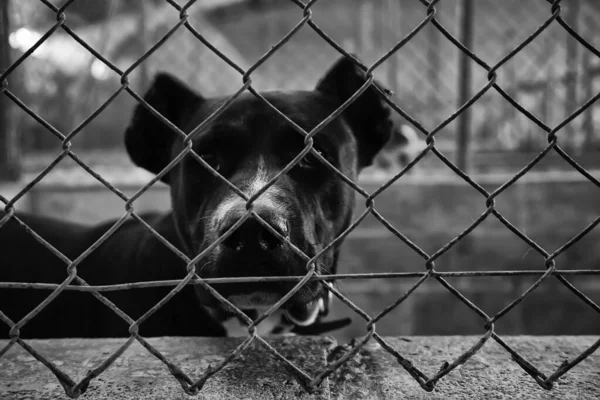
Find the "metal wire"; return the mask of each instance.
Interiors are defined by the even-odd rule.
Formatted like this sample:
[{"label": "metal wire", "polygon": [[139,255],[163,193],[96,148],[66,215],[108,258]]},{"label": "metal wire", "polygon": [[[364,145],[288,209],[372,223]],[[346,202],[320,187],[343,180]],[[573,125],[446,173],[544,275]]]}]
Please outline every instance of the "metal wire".
[{"label": "metal wire", "polygon": [[[14,322],[0,311],[0,320],[10,327],[10,340],[0,351],[0,357],[17,343],[49,369],[56,377],[69,397],[76,398],[86,390],[92,380],[101,374],[136,340],[164,364],[187,394],[197,394],[206,381],[239,355],[255,340],[275,356],[308,392],[313,392],[326,377],[338,369],[372,339],[380,343],[419,384],[425,391],[432,391],[438,381],[455,368],[469,360],[491,338],[508,351],[512,359],[542,387],[549,390],[558,379],[600,347],[600,339],[573,360],[566,361],[549,375],[541,371],[503,340],[495,331],[495,324],[546,280],[553,277],[600,314],[600,307],[568,281],[567,277],[575,275],[600,275],[600,270],[558,270],[554,259],[593,229],[600,221],[600,216],[564,245],[553,252],[547,251],[508,221],[495,207],[495,199],[529,171],[552,150],[599,188],[600,183],[558,146],[560,130],[600,98],[600,93],[596,94],[563,121],[553,128],[538,119],[501,88],[497,82],[497,70],[555,22],[588,50],[600,58],[600,52],[568,25],[561,17],[561,0],[549,1],[549,18],[526,39],[491,67],[448,32],[436,18],[436,5],[440,0],[418,0],[423,4],[424,16],[414,29],[370,66],[364,65],[347,52],[313,21],[311,8],[318,0],[309,1],[291,0],[299,9],[299,23],[246,71],[241,68],[207,40],[189,21],[188,10],[197,0],[190,0],[182,6],[171,0],[166,0],[179,14],[179,21],[126,71],[122,71],[78,36],[67,24],[66,10],[74,0],[68,0],[59,9],[47,0],[39,0],[56,14],[56,23],[27,51],[0,75],[1,92],[63,142],[61,153],[14,197],[8,199],[0,195],[6,214],[0,221],[0,228],[11,219],[65,263],[67,277],[59,284],[0,282],[0,289],[27,289],[50,290],[50,295],[21,320]],[[195,264],[249,218],[254,218],[280,240],[288,241],[253,211],[253,202],[309,152],[321,161],[338,177],[364,198],[366,209],[348,228],[318,254],[311,258],[288,242],[293,250],[306,261],[307,274],[303,276],[201,279],[195,272]],[[311,29],[341,54],[353,60],[366,74],[366,83],[333,113],[308,133],[271,104],[252,87],[252,72],[265,63],[301,29]],[[373,71],[407,43],[426,25],[432,25],[460,50],[487,72],[488,82],[469,100],[432,130],[428,130],[391,100],[389,95],[374,84]],[[143,100],[129,85],[129,75],[176,32],[185,28],[241,75],[240,89],[206,120],[188,134],[184,133]],[[192,138],[220,114],[242,93],[247,90],[284,118],[305,140],[305,148],[259,191],[250,197],[219,174],[192,149]],[[20,100],[8,87],[7,77],[55,32],[60,29],[69,35],[109,68],[121,76],[121,86],[95,111],[71,132],[65,135],[57,130]],[[171,129],[183,141],[184,149],[158,175],[129,198],[103,178],[71,151],[71,140],[123,91],[128,93]],[[313,147],[313,138],[369,87],[373,87],[387,104],[423,134],[427,145],[416,158],[374,192],[370,194],[324,159]],[[246,202],[247,213],[210,247],[192,259],[179,251],[135,213],[134,202],[187,155],[191,155],[216,178],[225,183]],[[524,115],[547,133],[548,145],[521,170],[491,193],[486,190],[445,156],[435,145],[435,136],[492,88]],[[125,212],[102,237],[75,260],[71,260],[38,235],[15,215],[14,204],[50,172],[65,157],[71,158],[108,189],[124,201]],[[433,254],[428,254],[399,231],[378,212],[375,206],[375,198],[415,166],[430,151],[485,199],[486,210],[468,227]],[[227,357],[217,365],[209,366],[201,377],[191,378],[137,333],[140,325],[186,285],[200,285],[231,310],[248,325],[248,337]],[[366,321],[366,334],[326,368],[312,376],[283,356],[257,334],[256,325],[273,313],[307,282],[316,280],[324,282],[329,291]],[[397,307],[420,286],[430,279],[436,280],[482,319],[485,332],[468,350],[451,362],[444,363],[434,375],[428,376],[381,337],[376,331],[376,322]],[[130,337],[122,346],[77,382],[20,337],[20,329],[25,325],[64,290],[88,291],[129,324]],[[77,266],[93,251],[112,235],[128,217],[134,218],[187,264],[187,275],[181,280],[142,282],[113,285],[90,286],[77,275]],[[327,250],[340,242],[370,214],[378,219],[389,231],[424,259],[425,270],[421,272],[369,273],[320,276],[315,269],[316,262]],[[435,261],[490,216],[494,217],[545,259],[546,270],[441,272],[435,269]],[[531,276],[537,279],[520,296],[495,315],[486,314],[446,280],[451,277],[476,277],[481,276]],[[383,279],[419,278],[403,295],[375,316],[370,316],[328,282],[343,279]],[[241,282],[270,282],[275,281],[296,282],[294,288],[272,307],[253,321],[210,286],[214,284]],[[172,287],[169,294],[137,320],[131,318],[100,293],[158,286]]]}]

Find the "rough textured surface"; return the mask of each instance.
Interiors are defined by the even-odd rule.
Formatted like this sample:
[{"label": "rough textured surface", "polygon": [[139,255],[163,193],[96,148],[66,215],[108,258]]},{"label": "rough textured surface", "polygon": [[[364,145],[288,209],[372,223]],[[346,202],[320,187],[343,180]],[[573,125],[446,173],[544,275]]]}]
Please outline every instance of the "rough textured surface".
[{"label": "rough textured surface", "polygon": [[[425,392],[411,376],[397,363],[395,359],[377,344],[371,345],[335,375],[329,383],[335,399],[454,399],[600,399],[600,354],[594,354],[579,364],[556,383],[551,391],[544,390],[512,360],[509,354],[491,338],[475,356],[440,380],[432,393]],[[385,338],[387,342],[428,376],[434,375],[446,360],[450,363],[477,341],[478,337],[466,336]],[[572,360],[595,342],[598,337],[543,337],[522,336],[518,337],[503,337],[508,344],[548,376],[565,360]]]},{"label": "rough textured surface", "polygon": [[[556,383],[551,391],[543,390],[513,361],[505,350],[491,340],[474,357],[442,379],[432,393],[426,393],[392,357],[372,341],[350,361],[324,381],[318,393],[308,396],[279,362],[266,353],[260,345],[253,345],[239,358],[209,380],[197,398],[202,399],[387,399],[593,399],[600,398],[600,354],[594,354],[574,368]],[[138,344],[134,344],[106,371],[92,382],[82,399],[189,399],[164,365]],[[0,399],[62,399],[66,397],[56,378],[19,346],[14,346],[0,360]],[[218,363],[241,343],[241,339],[189,338],[159,338],[150,340],[162,353],[192,377],[198,377],[208,365]],[[32,345],[73,377],[80,378],[125,341],[118,340],[75,340],[29,341]],[[451,362],[476,341],[478,337],[439,337],[385,338],[391,345],[428,375],[437,372],[444,361]],[[505,337],[506,342],[549,376],[565,359],[574,358],[595,342],[595,337],[521,337]],[[337,347],[329,338],[290,337],[268,340],[282,354],[312,375],[324,368],[327,360],[331,361],[343,353],[344,346]]]},{"label": "rough textured surface", "polygon": [[[328,382],[324,382],[318,393],[311,396],[307,394],[281,363],[268,354],[259,343],[251,345],[243,354],[225,368],[207,381],[201,393],[196,398],[205,400],[228,399],[279,399],[328,399]],[[130,348],[107,370],[91,382],[82,399],[189,399],[176,379],[171,376],[166,366],[135,341]],[[0,360],[0,399],[67,399],[63,389],[54,375],[19,346],[13,346]],[[197,379],[209,365],[216,365],[231,353],[243,340],[235,338],[222,339],[212,338],[157,338],[149,340],[163,355],[191,377]],[[89,370],[96,366],[124,343],[125,339],[95,340],[70,339],[66,340],[30,340],[30,344],[78,382]],[[280,353],[312,375],[317,371],[324,368],[326,351],[335,343],[327,338],[291,338],[268,340]],[[7,341],[0,341],[1,349]]]}]

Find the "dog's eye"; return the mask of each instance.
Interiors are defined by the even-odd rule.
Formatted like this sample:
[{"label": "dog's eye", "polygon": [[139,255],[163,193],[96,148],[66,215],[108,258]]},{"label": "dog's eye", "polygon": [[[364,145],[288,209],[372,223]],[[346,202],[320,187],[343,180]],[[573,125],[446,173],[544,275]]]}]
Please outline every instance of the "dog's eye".
[{"label": "dog's eye", "polygon": [[200,157],[208,164],[214,169],[218,171],[220,170],[222,166],[222,162],[221,157],[220,158],[217,154],[211,153],[206,153],[204,154],[200,154]]},{"label": "dog's eye", "polygon": [[[299,163],[298,165],[303,168],[313,168],[317,167],[323,163],[316,157],[310,153],[308,153]],[[322,157],[326,158],[326,156],[324,152],[320,150],[315,149]]]}]

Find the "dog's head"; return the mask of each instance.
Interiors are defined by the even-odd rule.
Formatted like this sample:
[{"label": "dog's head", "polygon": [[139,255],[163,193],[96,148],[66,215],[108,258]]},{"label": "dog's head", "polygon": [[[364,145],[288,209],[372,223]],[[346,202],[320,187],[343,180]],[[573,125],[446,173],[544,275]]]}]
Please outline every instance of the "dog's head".
[{"label": "dog's head", "polygon": [[[216,177],[189,154],[161,179],[170,185],[175,225],[187,253],[192,258],[206,249],[237,224],[237,229],[210,250],[197,266],[198,275],[205,277],[298,276],[307,274],[307,260],[294,251],[294,246],[311,258],[320,252],[350,225],[354,203],[354,191],[310,153],[277,180],[252,203],[252,210],[273,229],[268,229],[253,217],[240,224],[247,211],[246,203],[224,180]],[[221,175],[247,195],[253,196],[305,148],[304,139],[285,119],[249,92],[237,98],[216,118],[193,138],[193,149]],[[371,86],[337,118],[323,128],[314,138],[314,148],[337,169],[354,181],[361,169],[371,164],[376,154],[389,139],[392,126],[389,108]],[[313,91],[279,92],[263,93],[264,98],[303,129],[309,131],[323,121],[355,93],[366,81],[364,73],[347,58],[341,58],[324,76]],[[137,165],[155,174],[164,169],[184,148],[182,137],[142,105],[138,105],[125,137],[127,151]],[[184,133],[189,133],[221,106],[228,98],[207,99],[189,89],[186,85],[167,75],[159,74],[143,99]],[[216,284],[216,289],[233,303],[245,310],[271,306],[294,286],[295,282]],[[290,320],[301,326],[313,323],[328,293],[318,281],[310,281],[284,305]],[[335,274],[339,245],[325,252],[316,262],[318,273]],[[210,306],[218,306],[215,299],[198,290],[201,301]]]}]

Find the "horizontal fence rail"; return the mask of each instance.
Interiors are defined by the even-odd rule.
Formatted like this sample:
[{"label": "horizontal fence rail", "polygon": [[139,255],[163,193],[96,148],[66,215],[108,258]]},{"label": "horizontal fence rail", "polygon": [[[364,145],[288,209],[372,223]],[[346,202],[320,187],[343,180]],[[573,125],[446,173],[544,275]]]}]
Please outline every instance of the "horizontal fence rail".
[{"label": "horizontal fence rail", "polygon": [[[544,249],[504,217],[496,208],[496,198],[523,176],[550,152],[555,152],[592,183],[600,188],[600,182],[584,169],[559,146],[559,138],[562,128],[588,108],[600,97],[597,93],[559,124],[553,127],[547,125],[522,106],[503,89],[498,81],[497,71],[553,24],[559,25],[590,52],[600,59],[600,52],[584,39],[562,19],[560,0],[547,1],[548,17],[531,35],[494,65],[489,65],[461,43],[436,19],[436,5],[440,0],[418,0],[423,6],[423,20],[415,24],[414,29],[370,66],[362,64],[324,32],[312,19],[312,7],[317,1],[290,0],[298,7],[298,24],[246,71],[231,60],[203,36],[201,27],[194,27],[189,20],[188,10],[196,0],[180,5],[174,0],[166,0],[179,15],[179,21],[141,57],[126,70],[122,70],[79,37],[68,25],[67,10],[74,0],[68,0],[59,8],[47,0],[40,0],[40,5],[51,9],[56,15],[56,22],[39,40],[0,75],[1,90],[4,95],[41,124],[63,144],[61,153],[15,196],[9,199],[0,195],[6,214],[0,221],[0,229],[9,220],[15,221],[65,263],[66,276],[62,284],[22,283],[0,282],[0,290],[10,288],[49,290],[51,294],[38,306],[19,321],[13,321],[0,311],[0,321],[10,327],[10,340],[0,351],[0,358],[16,343],[46,366],[56,377],[69,397],[75,398],[85,392],[90,382],[105,371],[136,340],[165,365],[187,394],[197,394],[210,378],[243,352],[253,342],[258,342],[277,358],[308,392],[312,392],[330,375],[356,354],[367,342],[374,340],[390,353],[424,390],[432,391],[439,380],[477,353],[488,340],[493,339],[510,354],[512,359],[543,388],[550,390],[558,379],[600,347],[600,339],[575,358],[562,364],[555,371],[543,372],[517,352],[496,333],[495,325],[546,280],[553,277],[600,314],[600,307],[568,281],[568,277],[575,275],[599,275],[600,270],[558,270],[554,259],[590,232],[600,221],[600,216],[561,247],[553,251]],[[363,198],[366,208],[342,234],[312,258],[288,243],[306,262],[307,274],[303,276],[202,279],[196,272],[195,266],[213,247],[218,245],[248,218],[254,218],[279,239],[286,240],[253,211],[253,202],[310,152]],[[311,29],[342,55],[350,58],[366,73],[367,81],[353,96],[310,132],[302,129],[260,95],[252,86],[252,73],[263,64],[301,29]],[[220,115],[239,95],[247,90],[284,118],[304,138],[305,148],[295,158],[260,190],[250,197],[229,182],[192,150],[192,139],[212,120]],[[241,75],[239,90],[208,118],[189,134],[185,134],[144,101],[130,86],[129,76],[137,68],[178,30],[187,30]],[[57,30],[63,30],[120,77],[121,86],[110,98],[71,132],[63,133],[53,127],[18,98],[7,84],[7,78],[39,47]],[[453,113],[430,131],[391,100],[389,94],[375,86],[373,72],[393,54],[405,45],[426,25],[432,25],[461,52],[487,72],[487,83]],[[373,193],[368,193],[329,163],[313,147],[313,138],[370,86],[374,87],[384,101],[396,112],[412,124],[423,136],[426,146],[415,159]],[[98,174],[71,150],[71,141],[122,92],[128,93],[174,131],[184,144],[182,151],[170,164],[132,196],[128,197]],[[224,181],[246,202],[247,214],[208,249],[192,258],[187,257],[149,226],[135,211],[135,201],[187,155],[192,156],[216,178]],[[436,147],[436,135],[490,90],[495,90],[521,113],[547,133],[547,146],[510,179],[490,193],[458,167]],[[108,189],[123,200],[125,211],[115,224],[93,245],[74,260],[69,259],[29,228],[15,213],[15,203],[37,184],[64,158],[71,158]],[[375,205],[376,197],[408,172],[428,153],[432,153],[482,196],[486,209],[473,223],[440,249],[430,255],[411,241],[380,214]],[[140,325],[186,285],[199,285],[209,292],[247,324],[248,336],[227,358],[206,369],[203,375],[194,377],[188,375],[137,333]],[[55,364],[20,337],[20,329],[65,290],[89,291],[129,324],[130,337],[121,347],[76,382]],[[327,289],[365,321],[365,335],[348,347],[347,351],[316,374],[310,375],[301,366],[293,364],[258,335],[256,326],[279,308],[307,282],[314,280],[323,281]],[[436,280],[481,319],[486,331],[468,350],[452,361],[444,363],[436,373],[427,374],[382,338],[376,331],[376,323],[399,305],[428,280]],[[108,286],[90,286],[77,275],[77,265],[112,235],[129,218],[134,218],[187,264],[187,276],[178,281],[138,282]],[[392,234],[423,258],[423,272],[397,273],[347,274],[334,276],[319,276],[315,264],[326,251],[340,242],[369,215],[374,215]],[[436,270],[435,261],[459,242],[488,217],[494,217],[545,259],[545,270],[466,272],[444,272]],[[531,286],[498,313],[489,316],[448,282],[446,278],[462,276],[518,276],[533,276],[537,278]],[[419,278],[406,292],[377,315],[369,315],[327,281],[359,278]],[[293,289],[254,321],[210,286],[215,283],[238,282],[263,282],[276,280],[297,282]],[[104,292],[152,286],[171,286],[170,293],[140,318],[134,321],[100,293]]]}]

